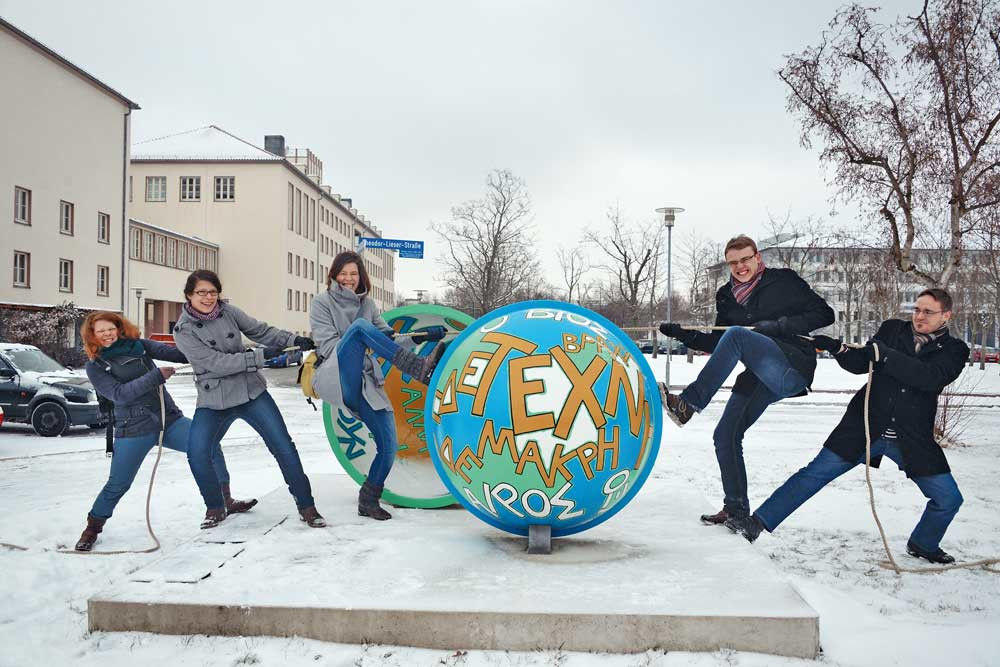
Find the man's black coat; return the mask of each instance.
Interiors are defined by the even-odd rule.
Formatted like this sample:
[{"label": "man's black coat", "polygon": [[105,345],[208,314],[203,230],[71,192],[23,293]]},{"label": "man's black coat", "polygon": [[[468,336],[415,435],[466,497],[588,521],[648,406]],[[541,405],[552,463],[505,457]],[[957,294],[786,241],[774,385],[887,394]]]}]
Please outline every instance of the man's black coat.
[{"label": "man's black coat", "polygon": [[[781,334],[773,337],[790,363],[807,381],[807,386],[811,386],[816,366],[816,353],[811,343],[799,337],[833,323],[836,317],[828,304],[793,270],[780,268],[765,268],[760,281],[744,304],[740,304],[733,295],[730,281],[723,285],[716,293],[716,326],[747,326],[763,320],[774,320],[780,322]],[[708,333],[685,331],[682,341],[691,348],[708,352],[713,352],[723,333],[719,330]],[[751,371],[747,370],[738,376],[733,392],[750,394],[759,381]]]},{"label": "man's black coat", "polygon": [[[943,389],[960,375],[969,355],[968,345],[946,333],[922,346],[919,353],[915,352],[912,323],[902,320],[892,319],[883,322],[873,339],[878,342],[883,355],[875,367],[872,382],[869,410],[871,439],[875,440],[889,427],[896,432],[907,477],[917,477],[950,472],[947,461],[933,434],[938,398]],[[848,461],[862,460],[865,450],[864,407],[865,388],[863,386],[854,396],[840,422],[823,445]],[[869,362],[867,349],[849,348],[835,357],[842,368],[854,374],[867,374]],[[872,460],[872,466],[878,467],[879,457]]]}]

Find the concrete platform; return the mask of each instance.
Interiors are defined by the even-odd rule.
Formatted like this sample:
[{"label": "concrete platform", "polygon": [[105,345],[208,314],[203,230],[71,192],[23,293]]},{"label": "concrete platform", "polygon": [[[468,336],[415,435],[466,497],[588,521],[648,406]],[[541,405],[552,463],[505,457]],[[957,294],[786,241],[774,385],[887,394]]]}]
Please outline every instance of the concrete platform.
[{"label": "concrete platform", "polygon": [[376,522],[356,516],[357,486],[341,475],[315,475],[312,480],[318,506],[331,527],[311,530],[300,522],[285,488],[269,493],[252,513],[230,517],[218,528],[201,533],[87,602],[91,631],[142,631],[177,634],[298,636],[341,643],[375,643],[429,648],[638,652],[650,649],[712,651],[724,648],[811,659],[819,649],[819,616],[760,553],[723,528],[701,526],[695,517],[715,507],[680,483],[651,478],[635,500],[615,518],[581,535],[555,539],[551,555],[527,555],[526,540],[498,532],[460,509],[429,510],[394,509],[392,521]]}]

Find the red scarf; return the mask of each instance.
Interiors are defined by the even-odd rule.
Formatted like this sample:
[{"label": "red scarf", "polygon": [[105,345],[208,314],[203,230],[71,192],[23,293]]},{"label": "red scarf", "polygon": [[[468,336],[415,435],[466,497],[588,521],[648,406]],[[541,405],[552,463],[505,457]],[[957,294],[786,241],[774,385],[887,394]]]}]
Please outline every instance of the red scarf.
[{"label": "red scarf", "polygon": [[731,290],[738,303],[742,305],[747,301],[754,289],[760,281],[766,267],[761,256],[757,270],[753,277],[748,281],[742,283],[736,280],[735,277],[731,277]]}]

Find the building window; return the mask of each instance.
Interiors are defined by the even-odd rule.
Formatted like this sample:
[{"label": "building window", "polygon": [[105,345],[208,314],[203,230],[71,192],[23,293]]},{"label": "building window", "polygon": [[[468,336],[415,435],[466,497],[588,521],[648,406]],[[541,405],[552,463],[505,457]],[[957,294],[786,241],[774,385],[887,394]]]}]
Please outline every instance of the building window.
[{"label": "building window", "polygon": [[301,257],[296,254],[295,261],[295,276],[301,276]]},{"label": "building window", "polygon": [[309,278],[314,280],[315,276],[315,265],[314,261],[310,260],[309,262],[310,266],[310,273]]},{"label": "building window", "polygon": [[162,265],[166,265],[166,238],[161,235],[156,235],[156,263]]},{"label": "building window", "polygon": [[98,265],[97,270],[97,294],[100,296],[108,296],[109,292],[109,281],[110,269],[106,266]]},{"label": "building window", "polygon": [[13,286],[26,288],[30,287],[30,253],[18,251],[14,251],[13,266]]},{"label": "building window", "polygon": [[166,192],[167,180],[166,176],[146,176],[146,202],[166,202]]},{"label": "building window", "polygon": [[301,309],[300,304],[300,293],[297,289],[295,292],[295,310],[298,311]]},{"label": "building window", "polygon": [[316,220],[316,200],[310,198],[309,236],[310,240],[315,240]]},{"label": "building window", "polygon": [[73,292],[73,263],[71,260],[59,259],[59,291],[64,292]]},{"label": "building window", "polygon": [[73,235],[74,231],[74,206],[72,203],[64,201],[60,201],[60,233],[68,235]]},{"label": "building window", "polygon": [[217,271],[216,264],[217,258],[217,254],[215,250],[208,250],[207,255],[208,269],[213,271]]},{"label": "building window", "polygon": [[190,176],[186,177],[182,176],[180,179],[180,201],[200,201],[200,176]]},{"label": "building window", "polygon": [[130,231],[130,259],[140,259],[141,253],[141,243],[140,230],[133,227]]},{"label": "building window", "polygon": [[129,174],[128,185],[128,201],[131,202],[133,201],[133,176]]},{"label": "building window", "polygon": [[288,183],[288,230],[294,230],[294,207],[295,189],[292,183]]},{"label": "building window", "polygon": [[31,225],[31,191],[25,188],[15,187],[14,210],[14,222],[27,225]]},{"label": "building window", "polygon": [[176,266],[176,261],[177,239],[167,239],[166,256],[166,265],[172,267]]},{"label": "building window", "polygon": [[206,257],[206,249],[202,247],[198,247],[198,268],[202,269],[207,268]]},{"label": "building window", "polygon": [[178,242],[177,257],[176,267],[182,269],[187,269],[187,262],[188,252],[187,254],[188,243],[182,242]]},{"label": "building window", "polygon": [[99,212],[98,215],[98,242],[106,244],[110,244],[110,215]]},{"label": "building window", "polygon": [[296,188],[295,207],[295,229],[296,233],[301,235],[302,229],[302,209],[303,193]]},{"label": "building window", "polygon": [[288,252],[287,255],[287,272],[290,276],[292,274],[293,266],[293,257],[292,253]]},{"label": "building window", "polygon": [[197,248],[194,244],[189,245],[188,260],[188,269],[192,271],[198,269],[197,262]]},{"label": "building window", "polygon": [[215,179],[215,201],[235,201],[235,176],[217,176]]},{"label": "building window", "polygon": [[142,232],[143,245],[142,250],[142,260],[148,262],[153,262],[154,240],[154,236],[152,232],[144,230]]}]

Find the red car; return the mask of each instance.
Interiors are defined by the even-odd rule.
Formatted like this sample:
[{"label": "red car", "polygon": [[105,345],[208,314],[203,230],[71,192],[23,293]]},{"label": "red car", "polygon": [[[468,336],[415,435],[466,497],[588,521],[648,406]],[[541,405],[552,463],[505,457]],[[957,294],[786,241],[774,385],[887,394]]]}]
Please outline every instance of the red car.
[{"label": "red car", "polygon": [[988,347],[984,348],[976,346],[971,353],[971,360],[974,362],[979,362],[983,359],[988,363],[994,362],[992,363],[1000,362],[1000,352],[995,348]]}]

